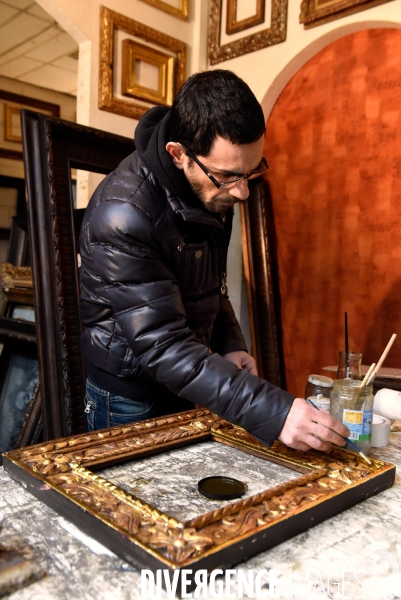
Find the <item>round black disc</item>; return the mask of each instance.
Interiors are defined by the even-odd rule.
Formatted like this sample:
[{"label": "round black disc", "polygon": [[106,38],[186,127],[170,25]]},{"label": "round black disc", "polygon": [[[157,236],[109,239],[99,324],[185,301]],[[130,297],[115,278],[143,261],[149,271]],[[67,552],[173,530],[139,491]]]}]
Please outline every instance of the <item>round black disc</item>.
[{"label": "round black disc", "polygon": [[241,481],[225,476],[213,476],[202,479],[198,483],[198,490],[205,497],[216,500],[229,500],[241,497],[245,491],[245,486]]}]

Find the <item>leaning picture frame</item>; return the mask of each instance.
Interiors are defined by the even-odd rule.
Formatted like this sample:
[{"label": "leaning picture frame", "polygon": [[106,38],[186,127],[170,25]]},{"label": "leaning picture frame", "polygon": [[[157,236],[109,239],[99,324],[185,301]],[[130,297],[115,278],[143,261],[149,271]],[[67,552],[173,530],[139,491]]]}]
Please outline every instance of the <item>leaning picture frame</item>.
[{"label": "leaning picture frame", "polygon": [[[9,334],[0,333],[0,341],[3,345],[0,360],[0,453],[18,447],[22,438],[28,443],[34,442],[40,408],[40,400],[38,396],[38,384],[39,376],[36,345],[32,343],[26,343],[22,336],[16,337],[12,329]],[[35,412],[35,424],[29,420],[29,415]]]},{"label": "leaning picture frame", "polygon": [[[190,588],[195,586],[195,573],[200,570],[210,570],[231,566],[296,535],[371,496],[392,486],[395,478],[395,466],[372,458],[370,466],[358,455],[335,447],[325,453],[314,451],[304,452],[293,450],[277,441],[268,449],[240,427],[231,424],[205,409],[195,409],[190,411],[69,437],[6,453],[3,457],[4,468],[30,492],[118,555],[139,568],[153,570],[163,569],[172,576],[176,571],[179,582],[184,576]],[[243,499],[226,502],[216,508],[186,520],[180,520],[108,480],[97,472],[101,469],[207,441],[211,441],[290,469],[296,476]],[[183,493],[181,487],[175,493]]]}]

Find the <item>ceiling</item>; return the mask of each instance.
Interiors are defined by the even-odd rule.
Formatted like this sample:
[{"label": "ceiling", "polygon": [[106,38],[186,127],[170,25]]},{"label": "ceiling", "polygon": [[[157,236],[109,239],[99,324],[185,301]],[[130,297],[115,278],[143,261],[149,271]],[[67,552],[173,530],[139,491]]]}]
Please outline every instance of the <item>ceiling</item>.
[{"label": "ceiling", "polygon": [[73,95],[77,95],[78,44],[35,2],[31,0],[0,0],[0,75],[37,86]]}]

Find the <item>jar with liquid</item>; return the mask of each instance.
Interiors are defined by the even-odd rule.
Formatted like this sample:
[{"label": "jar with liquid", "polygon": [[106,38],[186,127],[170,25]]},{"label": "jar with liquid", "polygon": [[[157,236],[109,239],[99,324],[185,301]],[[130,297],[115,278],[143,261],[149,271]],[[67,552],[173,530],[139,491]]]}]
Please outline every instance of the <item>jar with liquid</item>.
[{"label": "jar with liquid", "polygon": [[309,375],[305,391],[305,399],[312,399],[320,394],[325,398],[329,399],[330,395],[333,385],[333,379],[325,376],[314,374]]},{"label": "jar with liquid", "polygon": [[[350,431],[349,439],[353,441],[360,451],[366,454],[370,451],[373,413],[373,406],[374,398],[371,384],[359,390],[360,381],[349,379],[343,379],[341,380],[335,380],[332,391],[330,395],[330,412],[332,416],[347,426]],[[347,450],[353,450],[351,447],[347,446]]]}]

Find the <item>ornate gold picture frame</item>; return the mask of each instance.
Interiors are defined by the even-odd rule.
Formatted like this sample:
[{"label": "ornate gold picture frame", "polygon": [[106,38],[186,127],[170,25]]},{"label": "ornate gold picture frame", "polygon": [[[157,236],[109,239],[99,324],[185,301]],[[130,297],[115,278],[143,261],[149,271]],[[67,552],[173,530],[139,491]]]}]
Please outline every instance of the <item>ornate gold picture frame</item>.
[{"label": "ornate gold picture frame", "polygon": [[318,0],[302,0],[301,7],[301,11],[299,21],[304,24],[304,29],[308,29],[370,8],[391,1],[389,0]]},{"label": "ornate gold picture frame", "polygon": [[265,18],[265,4],[266,0],[256,0],[256,10],[255,15],[241,20],[237,20],[237,16],[238,0],[227,0],[226,30],[228,35],[242,31],[246,29],[263,23]]},{"label": "ornate gold picture frame", "polygon": [[189,0],[179,0],[179,8],[177,8],[168,3],[161,0],[142,0],[142,1],[163,11],[174,16],[183,20],[188,20],[189,10]]},{"label": "ornate gold picture frame", "polygon": [[[186,44],[176,39],[102,6],[100,21],[100,61],[99,84],[99,109],[118,114],[138,120],[155,102],[150,103],[149,92],[143,89],[136,89],[135,98],[141,99],[145,104],[139,104],[127,99],[121,98],[115,95],[114,86],[116,59],[116,35],[117,29],[122,31],[138,38],[162,50],[166,49],[173,56],[174,66],[174,75],[169,77],[173,83],[173,94],[175,94],[184,82],[186,77]],[[125,84],[128,76],[124,74],[122,80]]]},{"label": "ornate gold picture frame", "polygon": [[[287,6],[288,0],[269,0],[271,3],[271,16],[270,27],[228,43],[221,45],[222,5],[222,0],[211,0],[209,23],[209,60],[212,65],[227,60],[285,41],[286,37],[287,11]],[[235,0],[229,0],[227,12],[227,21],[229,17],[228,12],[230,9],[232,15],[236,15]],[[248,27],[252,26],[257,23],[248,24],[242,28],[238,22],[239,32]],[[263,9],[264,7],[267,0],[263,0]],[[262,3],[258,2],[258,6]]]},{"label": "ornate gold picture frame", "polygon": [[[158,104],[165,104],[171,106],[174,98],[174,57],[166,53],[161,52],[132,40],[127,39],[122,41],[122,94],[136,98],[149,100],[150,102]],[[158,84],[157,89],[153,89],[140,84],[136,71],[136,65],[143,61],[157,68],[157,74]]]},{"label": "ornate gold picture frame", "polygon": [[3,158],[23,161],[21,132],[19,126],[20,112],[23,107],[29,107],[43,113],[58,117],[60,114],[60,106],[52,103],[4,90],[0,90],[0,112],[4,114],[3,121],[3,125],[0,132],[0,158]]},{"label": "ornate gold picture frame", "polygon": [[[333,448],[328,453],[294,451],[277,442],[270,448],[266,448],[244,430],[225,421],[204,408],[52,441],[7,453],[3,457],[3,466],[33,494],[117,554],[140,568],[167,569],[170,573],[190,568],[192,583],[197,569],[225,568],[281,542],[391,486],[395,477],[395,466],[373,458],[370,467],[356,454]],[[208,440],[220,443],[298,472],[298,476],[254,495],[235,501],[229,501],[215,509],[182,522],[95,474],[99,469],[192,444],[199,444]]]}]

